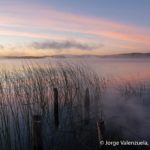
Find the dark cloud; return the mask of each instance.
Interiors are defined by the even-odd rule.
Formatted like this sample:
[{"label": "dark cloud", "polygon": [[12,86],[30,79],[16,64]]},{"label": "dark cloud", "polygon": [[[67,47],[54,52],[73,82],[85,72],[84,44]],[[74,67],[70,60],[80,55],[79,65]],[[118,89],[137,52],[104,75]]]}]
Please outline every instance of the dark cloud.
[{"label": "dark cloud", "polygon": [[45,42],[34,42],[30,45],[32,48],[39,49],[53,49],[60,50],[67,49],[71,49],[76,48],[74,49],[89,50],[93,50],[99,48],[97,47],[102,47],[102,45],[96,46],[98,45],[92,45],[84,44],[79,42],[73,41],[65,41],[61,42],[53,41],[49,41]]}]

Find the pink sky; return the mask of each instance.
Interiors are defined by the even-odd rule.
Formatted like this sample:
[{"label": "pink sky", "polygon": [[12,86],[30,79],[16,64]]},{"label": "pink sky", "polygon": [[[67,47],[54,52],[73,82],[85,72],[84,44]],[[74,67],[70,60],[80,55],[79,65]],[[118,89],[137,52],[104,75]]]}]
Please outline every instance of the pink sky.
[{"label": "pink sky", "polygon": [[[32,6],[24,5],[14,5],[10,6],[6,5],[4,6],[0,6],[0,55],[40,55],[63,54],[95,54],[99,55],[120,53],[137,52],[149,52],[150,42],[150,28],[141,26],[135,24],[131,24],[94,16],[81,15],[73,13],[50,8],[45,6],[36,5]],[[62,44],[67,41],[71,43],[69,47],[64,47],[60,49],[62,50],[57,50],[57,47],[51,46],[53,44],[51,43]],[[32,47],[31,46],[33,42],[44,43],[49,43],[46,48],[42,49],[42,47],[38,48]],[[91,50],[87,49],[82,49],[85,45],[88,47],[92,46],[93,48]],[[75,46],[74,41],[76,44]]]}]

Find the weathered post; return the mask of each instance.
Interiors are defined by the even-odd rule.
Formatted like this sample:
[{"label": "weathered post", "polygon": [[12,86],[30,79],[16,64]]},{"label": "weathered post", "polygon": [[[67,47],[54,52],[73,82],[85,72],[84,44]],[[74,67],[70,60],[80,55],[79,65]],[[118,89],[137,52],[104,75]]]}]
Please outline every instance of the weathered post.
[{"label": "weathered post", "polygon": [[105,126],[104,121],[101,120],[97,122],[97,128],[98,134],[98,138],[100,150],[106,150],[105,142],[106,144],[105,135]]},{"label": "weathered post", "polygon": [[84,123],[87,124],[89,123],[90,119],[90,95],[88,87],[85,92],[84,106]]},{"label": "weathered post", "polygon": [[59,124],[59,109],[58,106],[59,108],[58,103],[58,92],[57,88],[54,88],[54,123],[56,128],[58,128]]},{"label": "weathered post", "polygon": [[40,115],[34,115],[33,118],[32,133],[32,138],[33,150],[42,150],[42,123],[41,119],[42,119]]}]

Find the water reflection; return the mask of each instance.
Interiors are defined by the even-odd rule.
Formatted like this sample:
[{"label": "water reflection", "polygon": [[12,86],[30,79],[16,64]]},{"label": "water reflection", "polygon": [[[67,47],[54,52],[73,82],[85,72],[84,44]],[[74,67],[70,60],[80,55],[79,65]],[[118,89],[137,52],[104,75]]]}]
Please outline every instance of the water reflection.
[{"label": "water reflection", "polygon": [[76,58],[60,59],[56,59],[52,58],[52,59],[46,58],[48,59],[32,59],[28,60],[18,59],[17,60],[13,59],[6,59],[0,60],[1,70],[5,69],[13,71],[15,69],[20,69],[23,65],[30,64],[35,65],[39,64],[39,65],[44,67],[51,63],[51,65],[55,65],[57,63],[71,63],[76,65],[80,65],[84,64],[91,67],[101,78],[105,77],[106,90],[103,94],[102,98],[103,110],[103,116],[106,123],[106,127],[108,132],[112,132],[112,128],[117,132],[121,132],[125,138],[145,140],[150,142],[150,129],[149,131],[150,123],[150,100],[149,102],[150,94],[150,60],[146,59],[147,60],[141,59],[110,59],[88,58]]}]

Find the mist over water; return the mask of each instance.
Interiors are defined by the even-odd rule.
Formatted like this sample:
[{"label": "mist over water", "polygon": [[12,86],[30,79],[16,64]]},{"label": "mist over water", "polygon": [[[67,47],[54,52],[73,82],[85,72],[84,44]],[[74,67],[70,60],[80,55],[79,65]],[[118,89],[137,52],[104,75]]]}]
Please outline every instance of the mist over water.
[{"label": "mist over water", "polygon": [[131,80],[136,78],[138,80],[150,81],[150,77],[149,79],[150,73],[150,68],[149,70],[150,64],[150,59],[146,58],[148,59],[139,58],[141,59],[132,58],[134,59],[128,58],[116,58],[118,59],[112,58],[46,58],[44,59],[0,59],[0,68],[3,69],[9,70],[12,69],[21,68],[23,64],[24,65],[28,64],[29,65],[35,65],[39,64],[40,66],[44,66],[49,64],[50,63],[54,65],[57,63],[65,63],[79,65],[83,65],[91,67],[100,77],[109,77],[118,79],[118,78],[122,79],[126,79]]},{"label": "mist over water", "polygon": [[84,65],[88,67],[92,68],[92,70],[98,74],[100,78],[105,78],[106,85],[106,89],[102,96],[103,119],[105,120],[106,126],[106,130],[111,133],[113,129],[114,132],[119,132],[123,135],[124,139],[136,140],[144,140],[150,142],[150,83],[150,59],[111,59],[89,58],[69,58],[63,59],[47,58],[45,59],[36,59],[24,60],[19,59],[15,60],[15,59],[9,60],[11,59],[6,59],[0,60],[1,69],[11,70],[19,68],[24,64],[39,64],[44,67],[50,63],[53,65],[60,62],[71,63],[77,65]]}]

